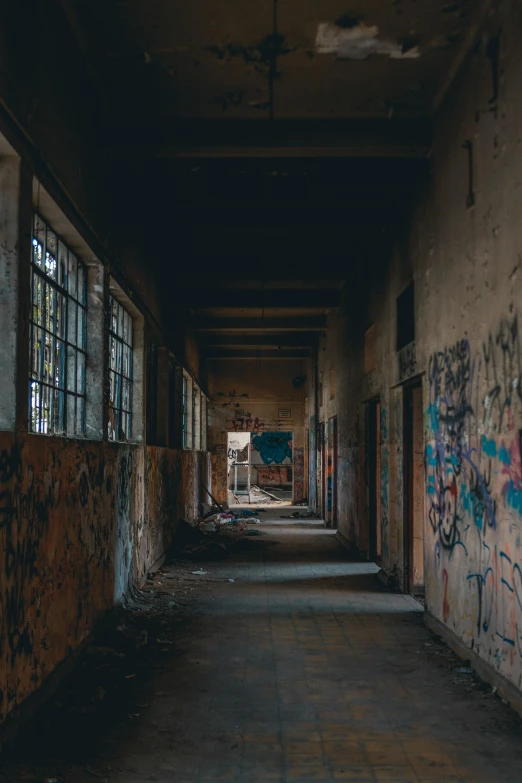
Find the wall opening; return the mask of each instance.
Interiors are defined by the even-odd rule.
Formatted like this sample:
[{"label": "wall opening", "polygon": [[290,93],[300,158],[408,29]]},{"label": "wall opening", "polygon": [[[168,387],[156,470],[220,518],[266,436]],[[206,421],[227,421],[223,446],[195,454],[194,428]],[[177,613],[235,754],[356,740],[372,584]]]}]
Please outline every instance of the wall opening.
[{"label": "wall opening", "polygon": [[326,423],[322,421],[319,425],[319,451],[320,451],[318,483],[320,495],[320,502],[319,506],[321,510],[321,516],[323,520],[326,520],[326,497],[327,493],[326,488],[326,465],[327,461],[326,450],[327,441],[326,430]]},{"label": "wall opening", "polygon": [[368,553],[369,559],[377,561],[381,559],[382,553],[381,509],[380,480],[381,463],[380,454],[380,440],[381,436],[380,427],[381,406],[379,400],[372,400],[367,403],[366,410],[366,478],[368,505],[369,549]]},{"label": "wall opening", "polygon": [[403,434],[404,440],[404,591],[420,596],[424,595],[424,540],[423,495],[424,490],[422,385],[420,381],[404,388]]},{"label": "wall opening", "polygon": [[333,416],[328,420],[327,440],[326,489],[326,522],[328,527],[337,528],[338,516],[337,510],[338,506],[338,436],[337,417]]},{"label": "wall opening", "polygon": [[228,466],[228,499],[229,505],[249,503],[262,504],[276,502],[291,503],[293,496],[294,467],[293,462],[293,432],[278,432],[242,433],[234,432],[228,434],[227,454]]}]

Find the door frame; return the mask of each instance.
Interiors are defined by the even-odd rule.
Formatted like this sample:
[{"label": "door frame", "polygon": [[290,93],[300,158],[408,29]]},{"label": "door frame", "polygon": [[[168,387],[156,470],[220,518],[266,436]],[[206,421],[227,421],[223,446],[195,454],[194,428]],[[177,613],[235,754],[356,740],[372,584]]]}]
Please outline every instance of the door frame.
[{"label": "door frame", "polygon": [[[327,509],[327,523],[329,527],[336,529],[338,525],[338,429],[338,417],[335,415],[328,419],[328,437],[327,460],[327,467],[329,467],[331,457],[331,507]],[[327,474],[327,493],[328,491],[328,476]]]},{"label": "door frame", "polygon": [[327,422],[323,421],[320,425],[321,451],[321,515],[326,524],[327,506],[327,480],[326,476],[327,470]]},{"label": "door frame", "polygon": [[368,560],[378,561],[381,556],[380,546],[381,536],[379,535],[381,522],[379,513],[380,505],[381,479],[378,468],[380,462],[379,458],[380,440],[380,411],[381,405],[380,396],[366,401],[365,430],[365,467],[367,492],[368,524]]},{"label": "door frame", "polygon": [[414,551],[415,529],[414,500],[414,431],[413,408],[413,394],[415,390],[423,388],[421,375],[405,383],[403,387],[403,485],[403,563],[403,591],[408,594],[413,594],[415,588],[414,581]]}]

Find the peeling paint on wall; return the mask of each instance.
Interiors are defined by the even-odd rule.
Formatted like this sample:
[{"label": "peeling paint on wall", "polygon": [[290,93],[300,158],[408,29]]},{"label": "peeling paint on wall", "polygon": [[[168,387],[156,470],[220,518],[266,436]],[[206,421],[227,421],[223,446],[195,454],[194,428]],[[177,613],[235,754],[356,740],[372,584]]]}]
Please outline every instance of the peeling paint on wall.
[{"label": "peeling paint on wall", "polygon": [[20,446],[11,434],[1,433],[0,438],[0,550],[5,578],[0,583],[0,722],[44,681],[49,674],[88,636],[96,624],[132,584],[139,583],[169,545],[178,519],[185,515],[190,520],[197,515],[200,487],[208,472],[207,454],[199,452],[182,452],[158,448],[76,441],[56,437],[28,436]]},{"label": "peeling paint on wall", "polygon": [[443,582],[437,593],[431,583],[431,610],[460,635],[466,635],[475,650],[503,674],[512,678],[515,670],[522,675],[522,552],[519,531],[522,524],[522,383],[522,358],[517,315],[504,318],[492,328],[482,346],[463,338],[431,355],[429,367],[428,441],[426,447],[426,498],[434,559],[434,576],[439,578],[442,569]]},{"label": "peeling paint on wall", "polygon": [[317,52],[321,54],[335,54],[338,59],[364,60],[373,55],[385,56],[391,59],[416,59],[420,57],[418,46],[411,43],[401,43],[379,37],[379,28],[375,25],[368,26],[354,20],[355,24],[342,26],[338,23],[324,22],[318,25],[315,44]]}]

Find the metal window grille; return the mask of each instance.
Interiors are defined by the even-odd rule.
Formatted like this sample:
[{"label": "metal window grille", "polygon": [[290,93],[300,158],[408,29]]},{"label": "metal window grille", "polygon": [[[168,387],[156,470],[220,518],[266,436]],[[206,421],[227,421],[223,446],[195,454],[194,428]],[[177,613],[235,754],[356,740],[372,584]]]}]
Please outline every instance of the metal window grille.
[{"label": "metal window grille", "polygon": [[85,429],[86,302],[87,269],[61,239],[36,212],[33,219],[32,262],[31,268],[30,361],[29,396],[29,429],[34,433],[84,436]]},{"label": "metal window grille", "polygon": [[186,449],[191,447],[191,432],[189,432],[189,428],[188,389],[188,382],[187,378],[183,375],[183,447]]},{"label": "metal window grille", "polygon": [[109,410],[109,440],[129,440],[132,432],[132,390],[133,368],[133,323],[130,315],[114,297],[110,296],[109,309],[110,391]]},{"label": "metal window grille", "polygon": [[193,382],[192,403],[192,424],[193,442],[192,447],[196,450],[200,450],[200,423],[199,418],[200,392],[197,386]]},{"label": "metal window grille", "polygon": [[207,444],[207,399],[203,394],[201,397],[201,450],[206,452]]}]

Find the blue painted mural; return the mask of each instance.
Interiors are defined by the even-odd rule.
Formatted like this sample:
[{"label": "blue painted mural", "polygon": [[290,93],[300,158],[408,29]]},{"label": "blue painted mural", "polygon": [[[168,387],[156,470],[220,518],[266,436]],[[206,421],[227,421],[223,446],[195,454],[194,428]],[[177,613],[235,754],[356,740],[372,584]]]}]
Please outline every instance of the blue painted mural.
[{"label": "blue painted mural", "polygon": [[259,453],[262,463],[266,465],[288,463],[292,461],[292,438],[293,436],[291,432],[265,432],[258,434],[251,435],[251,449]]}]

